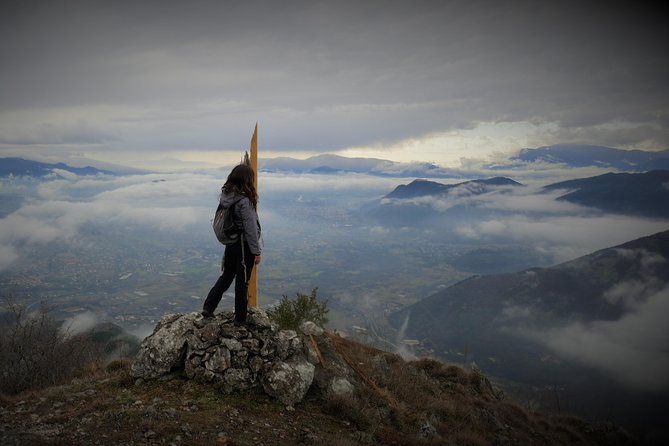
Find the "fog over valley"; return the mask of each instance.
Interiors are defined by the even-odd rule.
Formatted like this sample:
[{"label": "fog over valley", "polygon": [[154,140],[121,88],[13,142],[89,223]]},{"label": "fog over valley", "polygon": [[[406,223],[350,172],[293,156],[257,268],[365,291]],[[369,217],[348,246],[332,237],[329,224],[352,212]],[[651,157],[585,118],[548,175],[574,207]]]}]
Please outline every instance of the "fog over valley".
[{"label": "fog over valley", "polygon": [[[493,186],[481,193],[470,194],[467,183],[456,187],[446,195],[428,195],[406,199],[384,198],[398,186],[413,180],[343,173],[333,175],[262,173],[260,214],[266,248],[261,285],[264,306],[272,303],[282,295],[317,286],[325,293],[346,296],[363,285],[383,307],[381,295],[403,294],[408,301],[419,300],[438,288],[477,272],[475,263],[466,267],[466,259],[478,254],[491,272],[506,270],[505,262],[495,265],[494,257],[518,257],[515,269],[551,265],[666,229],[666,221],[626,215],[613,215],[557,199],[561,191],[542,192],[539,186]],[[72,264],[81,268],[88,262],[111,263],[119,276],[136,272],[123,266],[145,257],[157,274],[174,271],[187,278],[186,266],[197,269],[197,290],[184,289],[169,297],[195,309],[199,305],[189,294],[202,295],[214,277],[222,248],[215,243],[210,224],[224,172],[119,176],[70,176],[41,180],[16,178],[3,180],[1,193],[8,209],[4,210],[0,235],[2,277],[10,283],[34,280],[46,291],[55,275],[50,269],[30,270],[37,253],[47,249],[55,268],[67,268],[56,259],[70,256]],[[384,283],[378,278],[387,275],[403,277],[386,290],[370,285]],[[27,288],[14,288],[12,292],[37,300],[46,298]],[[96,301],[104,289],[89,288],[84,300]],[[77,273],[82,281],[93,274]],[[172,258],[167,252],[180,252]],[[141,298],[134,305],[142,306]]]},{"label": "fog over valley", "polygon": [[[669,392],[666,327],[663,321],[667,311],[667,240],[657,236],[669,228],[669,219],[659,218],[655,210],[669,201],[669,172],[593,173],[565,185],[560,181],[586,172],[563,165],[544,170],[543,178],[518,167],[515,176],[481,175],[434,178],[377,174],[375,161],[353,173],[341,158],[331,158],[325,168],[299,173],[289,166],[260,172],[259,211],[264,240],[263,261],[259,270],[260,306],[269,309],[283,297],[316,288],[331,309],[329,327],[367,343],[411,357],[426,355],[482,368],[510,392],[549,410],[555,410],[552,389],[557,385],[560,397],[587,416],[600,416],[603,402],[597,395],[616,389],[625,405],[653,407]],[[199,311],[207,293],[219,274],[223,249],[212,232],[211,221],[228,168],[190,172],[125,175],[104,171],[82,173],[63,165],[33,174],[5,175],[0,182],[0,282],[5,300],[21,303],[31,310],[48,307],[73,334],[108,321],[141,338],[149,334],[162,314]],[[597,190],[603,180],[610,191],[620,187],[635,194],[598,194]],[[229,290],[219,308],[232,309],[234,297]],[[618,407],[610,415],[629,421],[630,414]],[[636,194],[654,198],[640,208]],[[622,245],[650,235],[638,246]],[[596,381],[598,392],[582,392]]]}]

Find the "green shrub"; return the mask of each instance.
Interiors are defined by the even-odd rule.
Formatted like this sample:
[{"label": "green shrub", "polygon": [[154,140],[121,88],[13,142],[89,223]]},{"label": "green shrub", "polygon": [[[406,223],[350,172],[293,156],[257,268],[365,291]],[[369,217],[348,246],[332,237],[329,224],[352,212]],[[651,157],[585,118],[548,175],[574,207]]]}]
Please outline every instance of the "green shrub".
[{"label": "green shrub", "polygon": [[327,301],[319,302],[317,298],[317,292],[318,288],[314,288],[309,296],[308,295],[298,292],[295,299],[291,300],[284,294],[281,301],[276,307],[270,308],[267,312],[269,318],[278,324],[281,329],[290,329],[297,330],[300,324],[306,321],[310,321],[322,327],[328,322],[327,314],[329,310],[327,307]]}]

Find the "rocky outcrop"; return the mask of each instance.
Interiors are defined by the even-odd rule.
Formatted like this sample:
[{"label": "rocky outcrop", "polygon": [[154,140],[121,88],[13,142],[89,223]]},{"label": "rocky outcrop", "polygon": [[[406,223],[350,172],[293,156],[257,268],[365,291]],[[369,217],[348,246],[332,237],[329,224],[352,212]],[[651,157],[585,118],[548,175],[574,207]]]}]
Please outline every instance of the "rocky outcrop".
[{"label": "rocky outcrop", "polygon": [[235,325],[233,313],[221,313],[212,318],[204,318],[198,313],[164,315],[150,336],[144,339],[131,369],[134,378],[155,379],[180,370],[190,379],[210,383],[223,392],[228,393],[260,386],[268,394],[287,405],[294,405],[304,398],[314,379],[318,355],[313,341],[315,333],[324,333],[312,324],[304,324],[300,334],[293,330],[279,330],[269,319],[264,311],[259,309],[250,309],[246,325]]}]

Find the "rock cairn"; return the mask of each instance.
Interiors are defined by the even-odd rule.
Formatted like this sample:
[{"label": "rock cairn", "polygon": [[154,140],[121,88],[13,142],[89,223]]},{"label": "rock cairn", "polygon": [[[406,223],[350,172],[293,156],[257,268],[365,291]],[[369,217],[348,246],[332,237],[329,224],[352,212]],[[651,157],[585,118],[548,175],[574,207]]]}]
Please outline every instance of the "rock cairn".
[{"label": "rock cairn", "polygon": [[151,335],[144,339],[131,369],[132,376],[146,380],[156,379],[181,370],[189,379],[210,383],[224,393],[247,390],[259,386],[268,394],[290,407],[303,399],[317,374],[318,385],[332,388],[335,384],[346,391],[353,391],[346,377],[321,370],[317,373],[315,366],[320,362],[314,343],[316,335],[323,341],[323,331],[310,321],[301,325],[299,333],[293,330],[279,330],[262,309],[250,309],[245,325],[234,325],[234,313],[222,313],[210,318],[205,318],[199,313],[169,314],[162,317]]}]

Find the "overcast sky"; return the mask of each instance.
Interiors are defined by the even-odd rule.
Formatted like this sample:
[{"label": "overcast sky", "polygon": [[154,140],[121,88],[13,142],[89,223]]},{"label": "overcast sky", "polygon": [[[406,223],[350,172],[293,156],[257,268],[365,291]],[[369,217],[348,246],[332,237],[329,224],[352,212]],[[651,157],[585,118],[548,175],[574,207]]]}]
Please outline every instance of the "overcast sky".
[{"label": "overcast sky", "polygon": [[78,156],[143,167],[229,162],[248,146],[254,123],[259,122],[261,156],[291,155],[301,157],[322,153],[380,157],[400,161],[430,161],[455,167],[461,158],[477,158],[555,143],[584,143],[651,150],[669,149],[668,30],[660,13],[647,5],[617,2],[367,1],[60,1],[0,0],[0,156],[22,155],[42,159],[73,159]]}]

